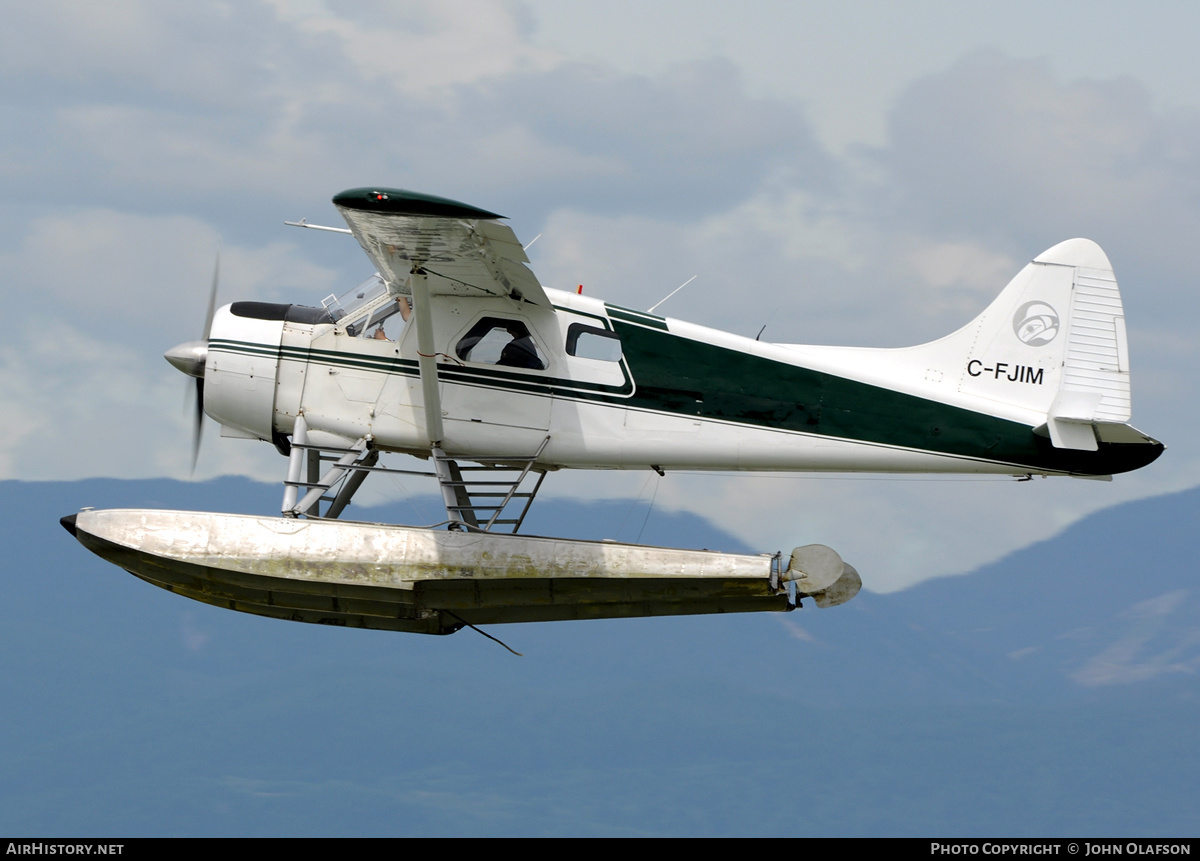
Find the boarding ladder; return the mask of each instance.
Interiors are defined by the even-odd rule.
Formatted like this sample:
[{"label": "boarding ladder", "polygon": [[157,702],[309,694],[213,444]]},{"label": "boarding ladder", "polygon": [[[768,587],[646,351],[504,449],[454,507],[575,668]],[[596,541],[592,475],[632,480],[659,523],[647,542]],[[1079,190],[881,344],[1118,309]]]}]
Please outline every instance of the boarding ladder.
[{"label": "boarding ladder", "polygon": [[[451,529],[486,532],[506,530],[513,534],[518,531],[545,477],[546,470],[535,465],[549,441],[548,435],[533,455],[526,457],[471,455],[472,465],[463,465],[436,446],[431,450]],[[511,503],[510,517],[502,516]]]}]

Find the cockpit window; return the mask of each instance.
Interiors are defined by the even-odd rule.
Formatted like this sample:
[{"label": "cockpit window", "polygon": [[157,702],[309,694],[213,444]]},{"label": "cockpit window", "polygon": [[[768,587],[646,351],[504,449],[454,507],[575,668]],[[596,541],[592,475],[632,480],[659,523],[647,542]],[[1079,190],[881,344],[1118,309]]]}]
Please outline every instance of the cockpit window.
[{"label": "cockpit window", "polygon": [[363,337],[384,340],[396,340],[403,325],[393,326],[395,331],[390,335],[385,329],[385,322],[398,313],[406,324],[411,315],[411,307],[408,297],[388,294],[386,283],[379,274],[375,274],[357,287],[340,297],[328,296],[322,303],[325,310],[341,331],[352,337]]},{"label": "cockpit window", "polygon": [[526,325],[519,320],[485,317],[475,324],[456,345],[456,356],[465,361],[538,370],[546,369],[547,363],[540,353]]},{"label": "cockpit window", "polygon": [[579,323],[572,323],[568,328],[565,347],[567,354],[581,358],[613,362],[621,361],[622,353],[620,338],[615,332]]},{"label": "cockpit window", "polygon": [[387,339],[389,335],[385,331],[384,322],[399,312],[405,323],[411,315],[410,306],[406,297],[397,296],[381,305],[378,305],[365,314],[346,326],[346,333],[352,337],[366,336],[378,339]]},{"label": "cockpit window", "polygon": [[322,305],[327,309],[336,322],[372,302],[381,296],[386,290],[386,284],[380,275],[377,273],[357,287],[338,298],[331,295],[322,301]]}]

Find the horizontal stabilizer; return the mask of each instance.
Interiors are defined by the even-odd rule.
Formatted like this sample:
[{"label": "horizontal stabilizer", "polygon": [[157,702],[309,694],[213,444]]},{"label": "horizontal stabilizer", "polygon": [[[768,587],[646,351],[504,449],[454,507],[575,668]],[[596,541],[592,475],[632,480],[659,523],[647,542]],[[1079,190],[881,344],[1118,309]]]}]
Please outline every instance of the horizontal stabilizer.
[{"label": "horizontal stabilizer", "polygon": [[1049,437],[1056,448],[1093,451],[1097,450],[1098,443],[1108,443],[1131,445],[1162,446],[1160,442],[1127,423],[1092,421],[1076,418],[1051,415],[1045,424],[1034,429],[1034,433],[1044,437]]},{"label": "horizontal stabilizer", "polygon": [[1098,444],[1094,430],[1090,422],[1065,419],[1059,419],[1051,417],[1047,423],[1051,440],[1055,448],[1086,451],[1098,451]]}]

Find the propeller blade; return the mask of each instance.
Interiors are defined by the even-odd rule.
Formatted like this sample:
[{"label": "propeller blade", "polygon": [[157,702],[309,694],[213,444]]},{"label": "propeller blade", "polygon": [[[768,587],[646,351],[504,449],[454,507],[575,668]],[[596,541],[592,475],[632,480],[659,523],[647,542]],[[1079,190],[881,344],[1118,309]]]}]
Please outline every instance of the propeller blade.
[{"label": "propeller blade", "polygon": [[204,404],[203,400],[204,386],[204,381],[203,377],[197,377],[195,385],[195,407],[193,431],[192,459],[191,470],[193,476],[197,465],[203,431],[204,419]]},{"label": "propeller blade", "polygon": [[218,290],[220,262],[220,249],[218,245],[213,276],[203,334],[203,339],[206,343],[211,333],[211,328],[215,312],[216,301]]},{"label": "propeller blade", "polygon": [[[193,428],[191,473],[194,475],[198,460],[203,433],[204,419],[204,376],[196,376],[195,393],[195,408]],[[215,258],[214,269],[201,344],[205,358],[215,312],[219,285],[220,263],[220,248],[218,244]]]}]

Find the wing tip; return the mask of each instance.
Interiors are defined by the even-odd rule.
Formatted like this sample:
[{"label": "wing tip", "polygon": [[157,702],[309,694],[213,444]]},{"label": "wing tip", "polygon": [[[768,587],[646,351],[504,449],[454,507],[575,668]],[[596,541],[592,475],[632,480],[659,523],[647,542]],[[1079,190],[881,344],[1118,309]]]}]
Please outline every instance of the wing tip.
[{"label": "wing tip", "polygon": [[364,187],[344,191],[334,196],[333,203],[340,208],[400,215],[455,218],[488,219],[500,219],[504,216],[450,199],[401,189],[378,187]]}]

